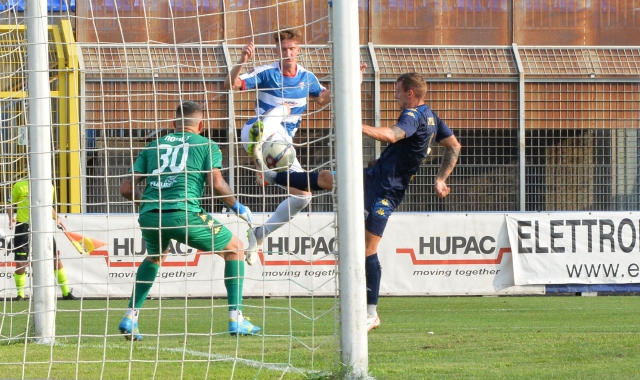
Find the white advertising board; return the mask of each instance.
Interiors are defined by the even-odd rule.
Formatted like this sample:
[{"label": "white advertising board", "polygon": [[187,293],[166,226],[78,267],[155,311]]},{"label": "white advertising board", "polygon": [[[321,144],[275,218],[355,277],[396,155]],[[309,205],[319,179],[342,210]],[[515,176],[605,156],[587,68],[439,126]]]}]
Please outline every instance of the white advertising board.
[{"label": "white advertising board", "polygon": [[597,284],[636,283],[640,282],[640,244],[638,240],[640,224],[640,213],[628,212],[565,212],[561,213],[534,213],[508,214],[506,218],[513,257],[515,283],[520,285],[535,284]]},{"label": "white advertising board", "polygon": [[[436,214],[394,213],[391,218],[379,247],[379,257],[383,269],[381,295],[463,295],[544,294],[544,286],[514,286],[510,248],[504,214]],[[351,252],[340,252],[335,235],[333,214],[316,213],[300,215],[265,239],[258,264],[245,267],[244,296],[333,295],[336,291],[336,252],[347,255]],[[89,297],[128,297],[131,293],[137,267],[147,254],[137,223],[137,215],[120,215],[70,214],[63,217],[68,230],[107,243],[88,255],[80,255],[61,231],[56,232],[56,240],[74,294]],[[150,297],[225,296],[223,259],[208,252],[199,252],[187,246],[173,242],[168,256],[150,293]],[[0,284],[8,297],[15,295],[12,254],[0,248]],[[246,244],[246,224],[229,215],[214,215]],[[261,221],[263,216],[257,214],[255,218]]]}]

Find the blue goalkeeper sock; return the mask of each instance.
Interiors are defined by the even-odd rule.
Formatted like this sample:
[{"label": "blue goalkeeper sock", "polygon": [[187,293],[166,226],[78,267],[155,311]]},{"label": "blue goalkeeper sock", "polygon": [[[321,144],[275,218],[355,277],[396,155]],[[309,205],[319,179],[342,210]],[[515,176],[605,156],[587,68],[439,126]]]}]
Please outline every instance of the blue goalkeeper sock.
[{"label": "blue goalkeeper sock", "polygon": [[367,286],[367,305],[377,305],[378,303],[379,294],[381,277],[381,267],[377,253],[370,256],[367,256],[365,260],[366,288]]},{"label": "blue goalkeeper sock", "polygon": [[288,187],[292,187],[300,190],[307,191],[310,189],[315,191],[316,190],[323,190],[318,184],[319,173],[299,172],[288,172],[286,171],[277,173],[275,179],[275,183],[282,186]]}]

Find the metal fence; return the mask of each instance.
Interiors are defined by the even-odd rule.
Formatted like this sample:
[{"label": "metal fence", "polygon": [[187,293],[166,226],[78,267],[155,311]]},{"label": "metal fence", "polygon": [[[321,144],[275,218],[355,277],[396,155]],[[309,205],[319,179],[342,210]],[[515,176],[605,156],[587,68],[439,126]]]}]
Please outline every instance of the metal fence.
[{"label": "metal fence", "polygon": [[[393,96],[395,79],[401,72],[414,71],[423,75],[428,84],[427,102],[454,131],[463,146],[459,162],[450,180],[453,194],[442,200],[434,196],[433,187],[442,152],[436,148],[420,169],[401,207],[400,211],[482,211],[635,210],[639,209],[638,132],[640,120],[640,48],[579,47],[387,46],[370,44],[361,48],[361,57],[368,65],[361,93],[364,124],[392,126],[399,113]],[[283,190],[268,187],[265,199],[250,169],[249,159],[237,144],[241,126],[254,115],[255,92],[229,94],[221,90],[227,70],[235,62],[242,46],[210,45],[195,49],[182,46],[109,47],[81,44],[85,64],[87,151],[86,212],[130,212],[118,194],[119,181],[129,168],[138,148],[144,145],[153,133],[170,128],[173,110],[180,100],[196,100],[205,106],[208,132],[223,148],[228,179],[246,203],[256,210],[272,211],[282,198]],[[312,104],[295,141],[302,165],[309,170],[331,166],[333,135],[330,108],[316,109]],[[304,46],[301,64],[317,74],[330,87],[331,60],[328,46]],[[385,148],[365,138],[362,161],[363,166]],[[319,192],[309,211],[332,211],[332,202],[329,196]],[[256,65],[273,60],[271,47],[263,44],[256,49]],[[176,64],[158,64],[176,56]]]}]

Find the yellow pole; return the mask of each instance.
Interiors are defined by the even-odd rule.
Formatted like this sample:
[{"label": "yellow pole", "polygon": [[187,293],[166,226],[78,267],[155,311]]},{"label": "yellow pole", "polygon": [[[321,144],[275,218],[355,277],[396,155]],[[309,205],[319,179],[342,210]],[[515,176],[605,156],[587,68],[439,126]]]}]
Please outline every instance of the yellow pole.
[{"label": "yellow pole", "polygon": [[58,212],[67,213],[69,201],[68,194],[68,185],[69,181],[68,170],[68,131],[69,127],[68,118],[68,109],[67,105],[68,101],[67,86],[67,68],[63,46],[63,42],[60,31],[57,26],[49,26],[50,31],[52,31],[54,46],[58,60],[57,64],[58,82],[58,95],[54,98],[52,93],[52,99],[57,99],[57,107],[52,107],[52,110],[57,110],[58,122],[58,146],[59,152],[58,154],[59,164],[57,168],[58,172],[58,187],[59,193],[57,198],[59,202]]},{"label": "yellow pole", "polygon": [[81,186],[80,147],[80,136],[79,113],[80,111],[78,93],[79,95],[79,63],[77,55],[77,49],[72,30],[71,23],[67,20],[61,20],[60,24],[67,58],[67,82],[68,120],[69,125],[68,132],[69,195],[70,213],[81,213],[81,198],[82,190]]}]

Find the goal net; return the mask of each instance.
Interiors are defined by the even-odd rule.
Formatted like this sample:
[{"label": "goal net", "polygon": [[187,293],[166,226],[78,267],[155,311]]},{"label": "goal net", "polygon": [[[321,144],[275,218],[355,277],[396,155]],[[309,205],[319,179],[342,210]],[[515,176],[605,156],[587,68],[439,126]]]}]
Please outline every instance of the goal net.
[{"label": "goal net", "polygon": [[[255,169],[240,140],[242,126],[255,116],[259,107],[257,90],[226,91],[223,84],[247,43],[255,43],[255,54],[241,72],[282,60],[273,42],[273,32],[294,28],[302,33],[298,63],[316,75],[324,87],[331,88],[330,11],[326,1],[282,0],[91,0],[87,1],[49,0],[48,6],[53,180],[56,191],[54,205],[63,223],[55,234],[59,258],[66,273],[66,280],[56,271],[55,344],[34,344],[33,272],[27,264],[22,284],[16,282],[14,252],[15,231],[6,212],[20,207],[12,192],[19,179],[31,178],[27,135],[28,105],[25,26],[27,22],[24,1],[12,0],[0,7],[3,71],[0,91],[2,150],[1,194],[4,207],[0,240],[0,286],[1,292],[0,343],[4,346],[0,364],[18,378],[238,378],[311,378],[340,371],[336,252],[337,242],[334,227],[334,195],[330,192],[317,192],[299,214],[266,237],[256,265],[244,267],[243,314],[262,330],[257,336],[230,336],[224,259],[173,241],[137,318],[142,341],[126,341],[119,330],[140,265],[148,255],[133,205],[120,195],[120,186],[145,145],[172,132],[176,106],[185,101],[195,101],[204,108],[204,135],[217,143],[223,153],[222,173],[239,201],[253,210],[255,226],[265,224],[290,193],[281,187],[257,185]],[[301,165],[305,170],[334,169],[331,105],[321,107],[310,101],[293,142]],[[201,205],[247,246],[247,224],[230,213],[207,187]],[[21,288],[26,301],[15,300]],[[30,231],[29,239],[36,239],[39,231]]]}]

